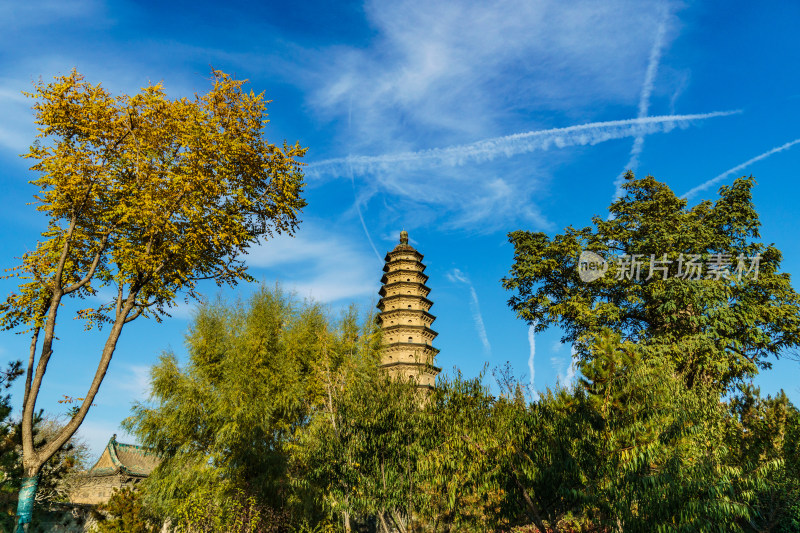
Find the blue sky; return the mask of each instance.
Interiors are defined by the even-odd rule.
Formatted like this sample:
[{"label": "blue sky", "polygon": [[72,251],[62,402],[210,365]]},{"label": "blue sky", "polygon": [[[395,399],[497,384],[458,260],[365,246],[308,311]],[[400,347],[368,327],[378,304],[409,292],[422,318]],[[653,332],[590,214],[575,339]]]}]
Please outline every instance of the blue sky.
[{"label": "blue sky", "polygon": [[[32,248],[45,222],[28,204],[34,192],[23,154],[35,134],[29,100],[20,94],[36,80],[67,73],[73,68],[115,93],[134,93],[151,82],[162,82],[169,95],[179,97],[207,91],[211,66],[250,80],[251,87],[272,100],[267,138],[307,145],[307,206],[296,238],[269,241],[249,256],[253,276],[329,303],[334,310],[355,301],[365,309],[376,304],[383,254],[394,246],[403,227],[425,257],[439,346],[438,364],[447,370],[457,366],[468,376],[509,361],[518,376],[541,389],[572,378],[570,348],[560,344],[557,330],[530,337],[528,327],[508,309],[500,280],[510,269],[513,251],[505,235],[516,228],[559,233],[566,225],[587,226],[593,214],[605,215],[624,169],[653,175],[693,201],[716,198],[717,188],[744,174],[758,177],[754,200],[762,222],[762,237],[784,251],[783,270],[793,275],[795,289],[800,271],[798,184],[800,121],[800,45],[796,35],[800,4],[793,2],[502,1],[493,3],[384,0],[353,2],[153,2],[35,0],[0,3],[0,157],[3,203],[0,246],[3,268],[11,268],[26,249]],[[126,329],[94,407],[79,433],[97,453],[128,413],[131,402],[146,398],[148,368],[166,348],[184,355],[183,337],[192,309],[183,303],[165,323],[138,321]],[[64,413],[61,395],[82,396],[92,377],[101,339],[66,320],[38,405],[54,413]],[[766,393],[784,389],[799,405],[798,363],[784,358],[757,380]],[[27,341],[11,332],[0,333],[0,361],[25,358]],[[7,294],[15,285],[3,279],[0,289]],[[218,292],[213,284],[203,290],[210,297]],[[18,405],[22,390],[11,389]]]}]

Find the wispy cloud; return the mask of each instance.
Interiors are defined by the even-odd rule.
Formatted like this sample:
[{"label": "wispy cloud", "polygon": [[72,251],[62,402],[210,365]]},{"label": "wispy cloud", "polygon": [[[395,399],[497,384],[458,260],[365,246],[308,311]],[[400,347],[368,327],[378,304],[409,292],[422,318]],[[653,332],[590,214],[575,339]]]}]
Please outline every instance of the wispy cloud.
[{"label": "wispy cloud", "polygon": [[[571,345],[569,365],[567,367],[563,358],[556,355],[551,356],[550,360],[555,370],[556,370],[557,380],[563,387],[570,387],[573,383],[576,376],[578,360],[577,361],[575,346]],[[558,349],[553,352],[556,353],[560,350],[561,346],[560,343]],[[566,374],[564,374],[564,369],[566,365]]]},{"label": "wispy cloud", "polygon": [[535,369],[534,362],[536,350],[535,339],[535,325],[530,325],[528,329],[528,340],[530,348],[528,363],[528,367],[530,375],[530,389],[534,401],[539,401],[539,394],[535,387]]},{"label": "wispy cloud", "polygon": [[[250,250],[246,262],[255,269],[263,269],[274,275],[279,271],[284,275],[279,281],[302,296],[310,296],[321,302],[332,302],[344,299],[353,299],[373,294],[377,295],[379,276],[379,266],[370,251],[359,245],[356,238],[322,227],[319,223],[304,221],[303,230],[294,237],[280,235]],[[258,272],[254,270],[253,275],[258,276]]]},{"label": "wispy cloud", "polygon": [[[665,6],[665,15],[663,20],[658,25],[654,41],[651,50],[640,97],[637,117],[640,119],[647,117],[650,104],[650,100],[655,83],[655,80],[663,50],[667,25],[667,19],[668,13]],[[615,189],[614,198],[616,199],[622,196],[622,190],[621,186],[624,180],[624,175],[627,170],[636,170],[639,162],[639,157],[643,149],[645,139],[644,135],[637,135],[634,140],[630,153],[629,159],[625,167],[622,172],[615,181]]]},{"label": "wispy cloud", "polygon": [[347,174],[350,167],[357,174],[378,173],[396,169],[415,170],[440,166],[460,166],[470,163],[480,163],[536,151],[575,146],[595,145],[609,140],[668,132],[676,128],[687,128],[692,122],[741,113],[740,109],[705,113],[647,117],[590,123],[560,128],[532,131],[487,139],[468,144],[424,150],[372,156],[352,156],[325,160],[309,164],[305,170],[308,177],[339,177]]},{"label": "wispy cloud", "polygon": [[151,367],[144,365],[128,365],[124,374],[125,378],[121,379],[114,383],[114,388],[130,393],[135,401],[141,401],[146,399],[149,394],[150,386],[150,375]]},{"label": "wispy cloud", "polygon": [[[655,56],[667,45],[676,21],[672,1],[646,2],[624,0],[560,2],[556,0],[504,0],[491,4],[467,0],[456,4],[434,0],[367,0],[363,10],[373,34],[359,46],[335,46],[306,52],[284,71],[308,91],[308,105],[320,123],[348,126],[334,131],[326,153],[335,155],[307,165],[306,173],[311,182],[348,177],[352,167],[361,201],[352,212],[372,234],[399,223],[409,228],[436,223],[445,229],[489,231],[522,223],[546,231],[551,225],[540,209],[555,168],[572,156],[557,148],[588,146],[617,139],[669,132],[728,112],[599,122],[608,106],[627,106],[641,102],[642,71],[647,62],[657,67],[658,57],[653,57],[653,31],[664,27]],[[649,67],[649,88],[657,70]],[[581,124],[563,128],[549,128],[554,124]],[[370,183],[365,194],[357,185]],[[379,215],[371,211],[376,205],[382,206]]]},{"label": "wispy cloud", "polygon": [[446,274],[447,278],[453,282],[458,282],[466,284],[470,291],[470,305],[472,312],[476,330],[484,349],[485,354],[491,358],[491,346],[486,331],[480,308],[478,297],[476,292],[472,283],[466,275],[458,269],[454,269]]},{"label": "wispy cloud", "polygon": [[757,162],[767,158],[775,154],[786,150],[799,143],[800,143],[800,138],[799,138],[771,149],[740,164],[714,177],[691,189],[680,197],[690,199],[700,192],[701,192],[732,175],[737,173],[751,165]]},{"label": "wispy cloud", "polygon": [[363,11],[375,34],[366,46],[354,47],[337,46],[314,53],[313,65],[291,75],[314,88],[310,103],[321,116],[342,117],[353,115],[353,129],[345,143],[388,146],[398,144],[430,144],[431,139],[479,135],[509,120],[508,110],[555,109],[591,107],[600,102],[634,100],[638,95],[641,57],[646,57],[652,42],[652,30],[663,18],[662,2],[638,2],[627,0],[609,0],[602,3],[580,0],[566,4],[557,0],[502,0],[492,3],[466,0],[457,4],[433,0],[367,0]]},{"label": "wispy cloud", "polygon": [[446,229],[469,228],[473,231],[491,231],[500,226],[522,222],[543,230],[551,230],[551,223],[542,214],[533,196],[541,191],[548,179],[547,172],[538,169],[543,164],[540,157],[527,157],[511,163],[498,162],[538,151],[596,144],[616,139],[668,132],[678,128],[686,128],[695,122],[740,113],[734,110],[697,114],[661,116],[608,121],[508,135],[450,147],[370,156],[351,156],[320,161],[306,166],[306,174],[311,180],[321,181],[326,178],[348,177],[355,187],[355,176],[370,176],[359,181],[370,186],[356,196],[355,212],[367,234],[367,216],[370,200],[376,196],[383,196],[386,204],[381,211],[381,220],[400,223],[411,230],[417,225],[436,223]]},{"label": "wispy cloud", "polygon": [[575,378],[577,366],[576,350],[574,345],[572,344],[570,354],[570,362],[565,379],[565,386],[570,387],[573,383]]},{"label": "wispy cloud", "polygon": [[32,102],[22,94],[22,90],[31,91],[31,84],[28,80],[24,82],[18,79],[0,78],[0,110],[4,119],[0,123],[0,148],[5,149],[15,154],[19,154],[25,151],[33,140],[36,132],[30,107]]},{"label": "wispy cloud", "polygon": [[372,239],[364,218],[361,207],[362,200],[356,192],[355,178],[351,167],[348,167],[348,172],[350,179],[354,197],[354,207],[356,211],[363,230],[368,241],[379,263],[383,263],[383,259],[377,249]]}]

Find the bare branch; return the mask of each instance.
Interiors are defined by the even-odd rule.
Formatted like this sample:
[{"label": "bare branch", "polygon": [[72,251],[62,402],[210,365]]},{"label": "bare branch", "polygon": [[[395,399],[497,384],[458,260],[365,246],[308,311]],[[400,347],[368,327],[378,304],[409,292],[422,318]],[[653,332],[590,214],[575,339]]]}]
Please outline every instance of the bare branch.
[{"label": "bare branch", "polygon": [[132,321],[139,317],[142,314],[143,310],[142,308],[138,308],[131,316],[129,316],[125,319],[123,323],[127,323]]},{"label": "bare branch", "polygon": [[113,226],[103,237],[100,243],[100,247],[94,257],[87,274],[79,281],[69,286],[63,290],[63,294],[68,294],[77,290],[86,285],[94,275],[96,269],[99,264],[111,233],[113,230]]},{"label": "bare branch", "polygon": [[119,282],[118,287],[118,295],[116,301],[116,306],[115,319],[118,319],[122,311],[123,291],[123,284]]},{"label": "bare branch", "polygon": [[61,286],[63,271],[69,252],[71,240],[77,221],[77,215],[73,213],[62,250],[62,252],[55,270],[53,282],[53,289],[55,293],[64,294],[61,291]]},{"label": "bare branch", "polygon": [[41,328],[40,326],[34,326],[31,343],[28,363],[26,371],[26,377],[23,401],[23,406],[27,403],[27,399],[29,395],[31,387],[33,367],[38,339]]}]

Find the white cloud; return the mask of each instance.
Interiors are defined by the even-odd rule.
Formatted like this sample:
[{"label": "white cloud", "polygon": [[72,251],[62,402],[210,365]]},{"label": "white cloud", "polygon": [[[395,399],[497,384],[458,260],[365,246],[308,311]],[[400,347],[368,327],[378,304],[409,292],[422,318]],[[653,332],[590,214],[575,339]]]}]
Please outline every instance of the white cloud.
[{"label": "white cloud", "polygon": [[480,310],[480,306],[477,294],[473,285],[467,276],[458,269],[454,269],[445,275],[451,282],[459,282],[465,284],[469,288],[470,294],[470,306],[472,311],[476,332],[483,346],[485,354],[491,358],[491,345],[489,341],[482,315]]},{"label": "white cloud", "polygon": [[771,149],[729,169],[715,177],[708,180],[686,192],[686,193],[680,197],[688,199],[705,190],[717,183],[734,174],[739,172],[752,164],[767,158],[774,154],[781,152],[790,148],[796,144],[800,143],[800,138],[799,138]]},{"label": "white cloud", "polygon": [[127,369],[124,372],[125,379],[118,379],[114,384],[114,388],[123,391],[128,392],[132,397],[132,401],[143,401],[149,396],[150,386],[150,375],[151,367],[144,365],[127,365]]},{"label": "white cloud", "polygon": [[[569,364],[567,367],[563,358],[555,355],[550,358],[552,364],[556,371],[558,383],[565,387],[570,387],[573,383],[576,377],[578,361],[575,346],[571,344]],[[562,373],[566,365],[566,374]]]},{"label": "white cloud", "polygon": [[324,229],[313,223],[304,222],[302,230],[294,237],[280,235],[251,249],[245,260],[250,267],[271,270],[275,269],[288,276],[279,280],[286,288],[294,290],[301,296],[309,296],[321,302],[331,302],[377,294],[380,269],[382,265],[358,240]]},{"label": "white cloud", "polygon": [[3,117],[0,127],[0,146],[16,155],[25,152],[34,139],[36,132],[33,115],[30,107],[33,101],[22,94],[22,90],[29,91],[33,88],[30,82],[17,79],[5,78],[0,78],[0,111]]},{"label": "white cloud", "polygon": [[573,346],[572,344],[570,354],[570,362],[565,379],[565,386],[570,387],[573,383],[575,378],[578,360],[577,362],[576,351],[574,344]]},{"label": "white cloud", "polygon": [[[668,12],[665,11],[665,17],[658,26],[651,50],[643,84],[641,91],[637,117],[641,119],[647,117],[650,105],[650,100],[655,84],[655,80],[663,50],[667,25],[667,18]],[[622,187],[625,172],[628,170],[636,171],[639,163],[639,157],[643,149],[645,139],[644,135],[637,135],[634,140],[630,153],[630,157],[623,171],[617,178],[614,183],[615,187],[614,199],[620,198],[623,192]]]},{"label": "white cloud", "polygon": [[60,0],[30,0],[22,2],[13,1],[0,3],[0,19],[13,28],[17,29],[48,25],[59,22],[66,23],[80,19],[97,22],[102,15],[103,3],[96,0],[71,0],[67,2]]},{"label": "white cloud", "polygon": [[480,163],[527,153],[565,147],[593,145],[611,140],[672,131],[676,128],[687,128],[692,122],[737,114],[739,110],[692,114],[645,117],[598,122],[559,128],[531,131],[482,140],[467,144],[409,152],[392,153],[375,156],[351,156],[320,161],[308,165],[305,170],[308,177],[341,176],[352,171],[361,174],[377,174],[399,169],[410,171],[442,166],[462,166],[468,163]]},{"label": "white cloud", "polygon": [[567,4],[554,0],[534,2],[511,0],[490,3],[417,0],[396,1],[376,0],[366,3],[365,13],[376,34],[367,47],[334,47],[320,52],[310,85],[315,88],[311,102],[315,109],[333,116],[353,115],[353,140],[363,141],[377,134],[381,140],[413,139],[415,133],[408,124],[422,124],[435,135],[474,137],[496,129],[499,120],[508,118],[508,109],[560,108],[595,105],[599,101],[634,102],[654,31],[663,20],[661,2],[610,1],[601,3],[582,1]]},{"label": "white cloud", "polygon": [[[541,188],[542,173],[521,161],[511,164],[496,163],[494,159],[507,159],[537,151],[591,145],[631,136],[641,138],[649,134],[669,132],[677,128],[687,128],[692,122],[734,114],[740,111],[724,111],[701,114],[676,115],[617,120],[527,132],[487,139],[463,145],[409,152],[383,154],[378,156],[351,156],[312,163],[306,167],[306,175],[312,179],[348,176],[353,185],[356,210],[368,239],[372,243],[362,210],[372,196],[383,194],[391,198],[396,207],[393,214],[409,225],[430,223],[438,217],[442,226],[448,228],[479,228],[483,231],[491,231],[499,225],[517,221],[529,222],[539,229],[550,229],[550,223],[540,212],[532,198],[533,193]],[[355,196],[355,175],[369,176],[367,189]],[[383,213],[393,213],[389,208]]]},{"label": "white cloud", "polygon": [[[608,105],[625,106],[650,101],[661,50],[668,45],[678,24],[671,2],[612,0],[601,3],[580,0],[576,2],[505,0],[492,3],[465,1],[457,4],[433,0],[370,0],[365,7],[365,15],[375,34],[359,47],[342,45],[297,54],[295,67],[287,63],[287,75],[307,89],[310,108],[318,120],[338,121],[342,126],[333,137],[329,154],[365,154],[330,158],[305,167],[309,178],[354,177],[368,188],[360,194],[356,215],[369,220],[369,200],[377,195],[387,197],[398,209],[382,215],[381,224],[444,224],[449,228],[491,231],[502,225],[528,223],[545,230],[550,224],[541,215],[536,198],[551,177],[550,168],[565,155],[541,155],[548,148],[587,146],[610,140],[666,132],[715,115],[678,116],[652,120],[593,122]],[[590,123],[566,128],[545,127],[553,123]],[[363,225],[366,233],[383,230]],[[513,157],[537,152],[536,158]]]},{"label": "white cloud", "polygon": [[538,401],[539,397],[539,394],[535,387],[535,369],[534,362],[536,350],[535,339],[535,325],[530,325],[528,329],[528,340],[530,349],[529,353],[528,366],[530,374],[530,389],[534,401]]}]

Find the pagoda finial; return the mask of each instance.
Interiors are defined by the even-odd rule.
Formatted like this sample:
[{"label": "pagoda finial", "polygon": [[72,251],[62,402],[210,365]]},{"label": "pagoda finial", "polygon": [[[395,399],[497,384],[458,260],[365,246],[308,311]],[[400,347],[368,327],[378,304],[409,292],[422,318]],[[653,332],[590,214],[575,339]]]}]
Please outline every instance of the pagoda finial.
[{"label": "pagoda finial", "polygon": [[407,231],[403,230],[400,233],[400,243],[403,244],[407,245],[408,243],[408,235]]}]

